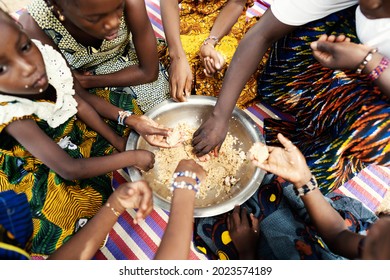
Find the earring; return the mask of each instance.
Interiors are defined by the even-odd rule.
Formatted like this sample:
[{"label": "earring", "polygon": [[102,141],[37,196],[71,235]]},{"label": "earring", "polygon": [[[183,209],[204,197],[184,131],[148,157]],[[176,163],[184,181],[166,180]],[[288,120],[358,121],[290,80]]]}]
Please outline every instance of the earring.
[{"label": "earring", "polygon": [[58,9],[57,12],[59,19],[61,22],[65,21],[65,17]]},{"label": "earring", "polygon": [[43,89],[41,87],[39,90],[39,93],[42,93],[43,91]]},{"label": "earring", "polygon": [[27,85],[25,85],[25,89],[28,89],[30,87]]},{"label": "earring", "polygon": [[58,8],[57,8],[52,5],[52,6],[49,7],[49,8],[53,13],[57,13],[58,17],[58,18],[61,22],[65,21],[65,17]]}]

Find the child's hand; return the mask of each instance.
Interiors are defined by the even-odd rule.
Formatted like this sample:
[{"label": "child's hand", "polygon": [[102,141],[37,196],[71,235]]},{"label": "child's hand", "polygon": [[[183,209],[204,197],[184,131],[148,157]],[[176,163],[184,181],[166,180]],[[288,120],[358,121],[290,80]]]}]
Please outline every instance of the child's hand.
[{"label": "child's hand", "polygon": [[142,137],[151,145],[164,148],[168,148],[170,147],[166,140],[166,138],[171,130],[171,129],[158,124],[158,123],[146,116],[142,116],[132,115],[131,118],[126,118],[126,124],[131,127]]},{"label": "child's hand", "polygon": [[95,78],[94,77],[92,73],[87,71],[83,72],[76,70],[74,70],[72,71],[75,77],[84,89],[86,89],[91,88],[90,83],[91,78]]},{"label": "child's hand", "polygon": [[309,168],[304,157],[297,147],[289,140],[279,133],[277,137],[284,148],[268,146],[269,155],[267,159],[262,163],[260,163],[255,160],[252,161],[253,164],[269,172],[282,177],[284,179],[291,182],[297,187],[301,187],[309,181],[311,177],[311,173]]},{"label": "child's hand", "polygon": [[347,69],[352,70],[357,69],[361,62],[370,50],[371,48],[362,44],[358,44],[350,42],[350,38],[348,38],[344,35],[335,36],[333,35],[328,36],[324,34],[319,39],[319,40],[311,43],[311,47],[313,51],[313,56],[324,66],[333,69]]},{"label": "child's hand", "polygon": [[136,150],[132,152],[134,152],[134,156],[136,164],[134,164],[134,167],[138,168],[140,170],[144,171],[148,171],[154,167],[155,160],[155,156],[152,152],[145,150]]},{"label": "child's hand", "polygon": [[172,99],[176,101],[183,102],[187,100],[185,97],[190,96],[192,88],[193,78],[192,72],[184,52],[182,58],[175,58],[171,59],[171,64],[169,68],[169,75],[170,91]]},{"label": "child's hand", "polygon": [[200,55],[204,68],[205,66],[204,72],[206,76],[211,77],[216,73],[216,72],[221,70],[225,64],[225,60],[222,55],[221,53],[216,50],[211,46],[207,44],[201,46],[199,55]]},{"label": "child's hand", "polygon": [[147,182],[145,181],[139,181],[135,182],[130,182],[121,184],[114,192],[109,198],[107,202],[115,209],[121,213],[125,211],[125,209],[131,209],[138,208],[134,221],[135,225],[145,218],[153,210],[153,206],[152,191]]},{"label": "child's hand", "polygon": [[244,207],[240,210],[240,206],[235,206],[233,213],[229,215],[227,223],[229,234],[239,254],[240,259],[255,259],[256,255],[257,244],[259,239],[259,221],[251,212],[250,216],[250,220],[249,222],[247,211]]},{"label": "child's hand", "polygon": [[202,182],[205,178],[206,177],[206,173],[202,166],[198,164],[192,159],[187,160],[183,159],[178,164],[175,170],[175,172],[180,172],[189,171],[195,173],[200,181]]}]

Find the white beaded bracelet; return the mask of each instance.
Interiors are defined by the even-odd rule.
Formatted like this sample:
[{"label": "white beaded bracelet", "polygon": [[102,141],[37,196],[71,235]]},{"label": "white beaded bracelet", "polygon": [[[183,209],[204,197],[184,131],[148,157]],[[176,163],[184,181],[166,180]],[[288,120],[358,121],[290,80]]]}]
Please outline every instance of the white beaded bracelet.
[{"label": "white beaded bracelet", "polygon": [[172,193],[175,189],[186,189],[195,191],[195,193],[198,193],[199,191],[200,186],[197,184],[194,185],[185,181],[178,181],[180,182],[174,181],[176,182],[173,182],[170,189]]}]

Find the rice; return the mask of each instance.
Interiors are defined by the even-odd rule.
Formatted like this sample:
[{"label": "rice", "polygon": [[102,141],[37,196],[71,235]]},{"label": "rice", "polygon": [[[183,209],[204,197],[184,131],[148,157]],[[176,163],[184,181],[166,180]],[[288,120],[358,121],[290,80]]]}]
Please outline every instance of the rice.
[{"label": "rice", "polygon": [[[168,148],[161,148],[155,151],[155,166],[153,172],[157,173],[157,179],[153,182],[149,182],[154,190],[153,184],[159,184],[170,187],[172,176],[180,160],[185,159],[193,159],[204,168],[207,174],[206,179],[202,182],[199,193],[199,198],[204,199],[211,188],[215,189],[218,197],[222,192],[229,193],[232,187],[240,180],[235,177],[237,172],[246,159],[246,153],[239,148],[235,148],[238,143],[237,137],[233,137],[230,133],[228,133],[221,147],[218,158],[209,154],[210,159],[206,161],[199,160],[192,151],[193,149],[191,144],[192,136],[196,129],[184,123],[179,123],[175,130],[180,131],[184,140],[182,144],[176,147]],[[144,173],[146,177],[151,171]]]}]

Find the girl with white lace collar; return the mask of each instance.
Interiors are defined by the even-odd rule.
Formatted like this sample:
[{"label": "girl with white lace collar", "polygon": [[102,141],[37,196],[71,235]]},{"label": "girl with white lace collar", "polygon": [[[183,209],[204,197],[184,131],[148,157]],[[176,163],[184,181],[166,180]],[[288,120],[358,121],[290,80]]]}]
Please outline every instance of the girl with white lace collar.
[{"label": "girl with white lace collar", "polygon": [[[154,154],[146,150],[124,151],[126,140],[117,134],[104,122],[93,108],[76,94],[73,88],[73,80],[71,72],[62,56],[52,48],[37,41],[32,41],[9,15],[0,9],[0,24],[2,32],[0,41],[0,191],[13,190],[27,194],[34,222],[34,236],[32,250],[32,254],[45,255],[51,254],[93,216],[108,198],[112,191],[111,183],[112,171],[129,166],[134,166],[146,171],[154,167]],[[165,128],[157,128],[158,124],[145,117],[133,116],[117,109],[118,122],[136,129],[152,145],[167,146],[166,141],[157,135],[167,135],[169,130]],[[113,146],[120,152],[114,152]]]}]

